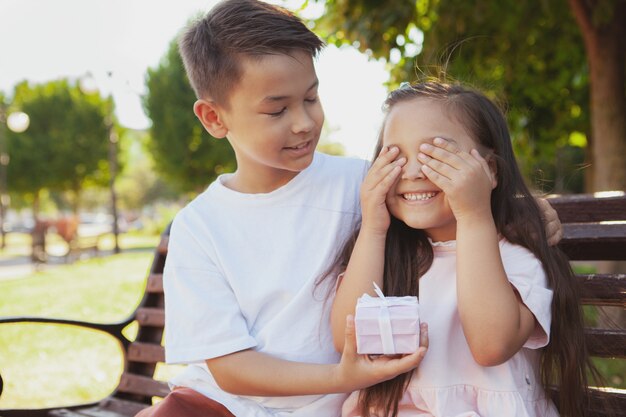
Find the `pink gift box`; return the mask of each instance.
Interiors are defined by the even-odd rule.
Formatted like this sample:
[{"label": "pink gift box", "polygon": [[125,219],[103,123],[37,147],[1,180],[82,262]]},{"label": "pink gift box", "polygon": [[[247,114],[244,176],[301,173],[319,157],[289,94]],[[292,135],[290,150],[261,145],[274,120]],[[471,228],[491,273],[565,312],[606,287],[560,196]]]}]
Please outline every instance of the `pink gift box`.
[{"label": "pink gift box", "polygon": [[419,313],[417,297],[412,296],[400,297],[384,297],[381,292],[378,297],[372,297],[366,294],[359,298],[356,308],[355,319],[355,326],[357,342],[357,353],[362,354],[402,354],[415,352],[419,345]]}]

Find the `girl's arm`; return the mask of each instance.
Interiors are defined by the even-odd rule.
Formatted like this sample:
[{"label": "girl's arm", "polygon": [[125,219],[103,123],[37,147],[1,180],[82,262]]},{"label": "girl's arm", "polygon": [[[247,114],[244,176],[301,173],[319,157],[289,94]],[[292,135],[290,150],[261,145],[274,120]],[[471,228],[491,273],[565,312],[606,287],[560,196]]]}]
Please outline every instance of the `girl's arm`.
[{"label": "girl's arm", "polygon": [[331,324],[335,346],[338,352],[343,352],[345,338],[344,333],[346,316],[354,314],[358,298],[365,293],[375,296],[373,282],[383,288],[383,280],[384,256],[386,233],[390,223],[390,216],[385,204],[385,197],[390,188],[395,182],[401,170],[401,166],[406,162],[405,158],[396,159],[399,153],[398,147],[388,148],[384,146],[379,156],[372,165],[361,187],[362,224],[346,270],[338,287],[331,312]]},{"label": "girl's arm", "polygon": [[370,386],[409,371],[419,365],[426,351],[427,337],[425,327],[420,343],[423,347],[414,353],[398,358],[382,357],[372,360],[366,355],[357,355],[353,316],[349,316],[345,321],[345,347],[339,364],[318,364],[295,362],[280,359],[249,349],[205,361],[221,390],[238,395],[271,396],[281,396],[323,394],[349,392]]},{"label": "girl's arm", "polygon": [[423,170],[430,180],[444,191],[457,221],[457,290],[458,308],[463,330],[474,359],[483,366],[491,366],[503,363],[521,349],[535,327],[534,316],[523,303],[506,276],[499,249],[499,238],[491,212],[490,201],[491,190],[497,185],[496,178],[488,164],[475,149],[468,153],[460,150],[448,141],[438,138],[433,145],[425,144],[421,145]]}]

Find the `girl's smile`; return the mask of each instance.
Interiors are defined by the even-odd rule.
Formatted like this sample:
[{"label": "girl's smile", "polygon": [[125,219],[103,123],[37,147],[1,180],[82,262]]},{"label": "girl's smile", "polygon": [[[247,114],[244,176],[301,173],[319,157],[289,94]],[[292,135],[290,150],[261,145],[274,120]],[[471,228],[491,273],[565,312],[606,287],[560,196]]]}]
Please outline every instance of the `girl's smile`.
[{"label": "girl's smile", "polygon": [[431,200],[441,194],[441,191],[436,191],[414,192],[404,192],[400,194],[406,201],[407,203],[412,204],[425,204],[431,202]]},{"label": "girl's smile", "polygon": [[383,145],[398,147],[401,155],[407,159],[399,178],[388,194],[386,201],[391,214],[411,227],[425,230],[429,237],[435,241],[454,240],[456,236],[456,221],[445,193],[428,179],[422,170],[424,154],[419,150],[422,144],[432,144],[435,137],[442,137],[454,142],[459,149],[468,152],[477,146],[464,127],[456,117],[451,117],[446,107],[435,100],[423,99],[416,99],[396,104],[388,115],[383,132]]}]

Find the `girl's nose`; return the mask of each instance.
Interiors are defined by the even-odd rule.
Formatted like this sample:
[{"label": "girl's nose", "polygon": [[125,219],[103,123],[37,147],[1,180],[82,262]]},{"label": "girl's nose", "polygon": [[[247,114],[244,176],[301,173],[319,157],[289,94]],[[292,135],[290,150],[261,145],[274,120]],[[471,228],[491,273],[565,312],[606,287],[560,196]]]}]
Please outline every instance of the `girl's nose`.
[{"label": "girl's nose", "polygon": [[424,179],[425,176],[421,169],[422,163],[417,160],[411,157],[404,166],[403,165],[401,178],[405,180],[409,180]]}]

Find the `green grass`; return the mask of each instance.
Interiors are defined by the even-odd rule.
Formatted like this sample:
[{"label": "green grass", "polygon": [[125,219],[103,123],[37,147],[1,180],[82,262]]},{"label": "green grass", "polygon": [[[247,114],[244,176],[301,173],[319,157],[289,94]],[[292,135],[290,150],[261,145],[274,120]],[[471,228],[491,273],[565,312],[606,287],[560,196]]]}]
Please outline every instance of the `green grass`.
[{"label": "green grass", "polygon": [[[97,401],[112,391],[117,384],[123,366],[121,352],[115,339],[103,333],[69,326],[42,324],[2,324],[0,328],[0,372],[4,380],[4,389],[0,402],[0,408],[37,408]],[[124,319],[133,312],[142,297],[146,278],[158,237],[148,236],[125,236],[122,247],[125,251],[118,255],[104,256],[59,266],[16,279],[0,281],[0,316],[34,316],[55,317],[104,322],[112,322]],[[19,236],[15,236],[0,258],[23,256],[24,246],[19,244]],[[131,324],[125,333],[132,337],[137,328]],[[143,247],[151,250],[136,250]]]}]

